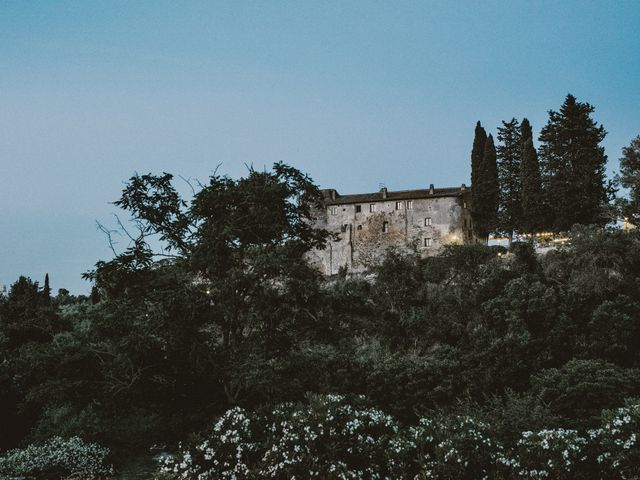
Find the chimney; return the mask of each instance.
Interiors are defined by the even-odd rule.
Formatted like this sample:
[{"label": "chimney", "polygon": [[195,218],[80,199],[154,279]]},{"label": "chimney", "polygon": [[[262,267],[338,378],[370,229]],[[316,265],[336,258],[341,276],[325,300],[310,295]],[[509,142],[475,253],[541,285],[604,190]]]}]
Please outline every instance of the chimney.
[{"label": "chimney", "polygon": [[334,189],[322,189],[321,192],[324,200],[330,199],[331,201],[335,201],[337,196],[339,196],[336,190]]},{"label": "chimney", "polygon": [[432,184],[430,184],[429,189],[429,194],[433,195],[434,193],[434,185]]},{"label": "chimney", "polygon": [[465,191],[466,189],[466,184],[462,183],[461,187],[461,191]]},{"label": "chimney", "polygon": [[382,194],[382,198],[385,199],[387,198],[387,194],[388,192],[386,187],[382,187],[380,191]]}]

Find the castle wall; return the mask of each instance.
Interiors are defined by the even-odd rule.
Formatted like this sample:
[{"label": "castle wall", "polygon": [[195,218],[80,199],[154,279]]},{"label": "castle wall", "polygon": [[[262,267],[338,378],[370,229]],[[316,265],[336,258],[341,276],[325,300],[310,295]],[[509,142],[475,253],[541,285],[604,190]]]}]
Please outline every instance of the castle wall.
[{"label": "castle wall", "polygon": [[334,275],[343,267],[352,272],[363,272],[380,263],[389,248],[394,248],[406,252],[414,251],[424,256],[436,254],[444,245],[470,243],[472,239],[470,212],[463,195],[452,195],[427,198],[366,200],[361,203],[340,203],[340,197],[319,212],[316,223],[319,228],[324,228],[339,237],[336,241],[330,241],[325,249],[316,251],[310,255],[310,259],[325,274]]}]

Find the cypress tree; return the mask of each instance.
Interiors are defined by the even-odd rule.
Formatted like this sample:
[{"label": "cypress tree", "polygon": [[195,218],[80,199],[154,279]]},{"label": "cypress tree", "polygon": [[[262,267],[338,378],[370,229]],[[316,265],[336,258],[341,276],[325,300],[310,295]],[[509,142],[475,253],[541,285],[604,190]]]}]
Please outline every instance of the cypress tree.
[{"label": "cypress tree", "polygon": [[47,305],[51,303],[51,290],[49,280],[49,276],[46,272],[45,276],[43,289],[42,294],[44,302]]},{"label": "cypress tree", "polygon": [[552,216],[551,228],[556,231],[565,231],[570,229],[573,224],[605,224],[609,219],[607,215],[611,191],[610,186],[605,184],[605,169],[607,157],[601,144],[606,134],[602,125],[598,126],[591,116],[595,108],[589,104],[577,102],[575,97],[569,94],[558,112],[550,111],[547,125],[542,129],[539,139],[541,143],[540,154],[544,189]]},{"label": "cypress tree", "polygon": [[522,207],[521,202],[521,161],[522,147],[519,122],[514,117],[508,122],[502,121],[502,127],[498,127],[498,133],[497,137],[499,144],[496,148],[499,186],[498,231],[508,234],[511,239],[520,219]]},{"label": "cypress tree", "polygon": [[487,135],[485,129],[481,125],[480,121],[478,121],[475,128],[475,132],[471,156],[471,177],[472,199],[472,214],[474,225],[474,229],[480,234],[476,226],[478,213],[477,212],[481,205],[481,201],[478,197],[478,189],[475,188],[476,184],[479,183],[479,178],[481,174],[485,145],[487,139]]},{"label": "cypress tree", "polygon": [[480,167],[484,153],[485,144],[487,139],[487,135],[485,129],[481,126],[481,122],[478,121],[475,128],[475,132],[471,156],[471,185],[473,186],[477,180],[477,177],[480,171]]},{"label": "cypress tree", "polygon": [[522,211],[518,227],[519,230],[525,233],[537,233],[544,229],[545,225],[545,209],[539,161],[538,156],[533,144],[532,131],[529,121],[525,118],[522,122],[521,127],[521,191],[521,201]]},{"label": "cypress tree", "polygon": [[489,135],[486,141],[482,159],[476,180],[476,184],[472,187],[475,198],[473,207],[474,219],[474,227],[479,235],[483,237],[496,230],[497,226],[497,217],[499,197],[499,187],[497,165],[496,150],[492,135]]}]

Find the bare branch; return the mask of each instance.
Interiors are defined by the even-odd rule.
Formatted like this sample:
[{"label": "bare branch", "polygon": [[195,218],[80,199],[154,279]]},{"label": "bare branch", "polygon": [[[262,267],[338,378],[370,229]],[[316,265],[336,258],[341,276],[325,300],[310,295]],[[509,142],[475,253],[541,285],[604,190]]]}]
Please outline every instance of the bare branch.
[{"label": "bare branch", "polygon": [[115,257],[119,256],[116,252],[114,247],[115,243],[112,238],[112,234],[116,233],[118,234],[120,233],[116,230],[110,230],[106,228],[103,224],[96,220],[96,224],[97,228],[101,231],[107,236],[109,247]]},{"label": "bare branch", "polygon": [[218,164],[217,164],[213,172],[212,176],[217,176],[218,169],[222,166],[223,163],[221,162]]},{"label": "bare branch", "polygon": [[[178,175],[178,177],[186,183],[189,187],[191,191],[193,196],[197,195],[196,194],[196,192],[191,182],[191,180],[190,178],[188,179],[182,176],[183,175]],[[201,183],[196,179],[199,185]]]},{"label": "bare branch", "polygon": [[138,238],[134,238],[129,232],[117,214],[113,214],[119,227],[131,241],[134,243],[144,238],[145,238],[144,227],[141,221],[137,220],[133,221],[135,225],[139,232]]}]

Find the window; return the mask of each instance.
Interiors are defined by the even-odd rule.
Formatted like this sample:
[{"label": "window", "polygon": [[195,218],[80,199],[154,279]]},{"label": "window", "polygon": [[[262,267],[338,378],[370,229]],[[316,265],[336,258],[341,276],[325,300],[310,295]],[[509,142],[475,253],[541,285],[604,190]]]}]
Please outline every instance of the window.
[{"label": "window", "polygon": [[384,223],[383,221],[383,225],[382,229],[383,233],[387,233],[389,230],[389,225],[387,221],[385,221]]},{"label": "window", "polygon": [[362,209],[361,205],[356,205],[355,208],[356,213],[360,213]]},{"label": "window", "polygon": [[338,211],[337,207],[330,207],[330,211],[331,215],[337,215],[337,209]]},{"label": "window", "polygon": [[424,224],[426,226],[430,226],[432,225],[432,221],[431,217],[427,217],[426,219],[425,217]]},{"label": "window", "polygon": [[467,226],[467,220],[465,217],[464,222],[464,227],[466,230]]},{"label": "window", "polygon": [[424,246],[426,247],[430,247],[432,244],[432,239],[430,238],[424,238]]},{"label": "window", "polygon": [[358,231],[362,230],[362,225],[358,225],[357,228]]},{"label": "window", "polygon": [[413,202],[412,200],[408,200],[407,203],[407,209],[413,209]]},{"label": "window", "polygon": [[463,202],[463,208],[466,209],[467,209],[467,202]]},{"label": "window", "polygon": [[376,205],[374,204],[370,204],[370,212],[375,212],[376,208],[375,209]]},{"label": "window", "polygon": [[395,209],[398,210],[402,210],[403,208],[403,202],[399,202],[399,201],[395,203]]},{"label": "window", "polygon": [[343,233],[347,231],[348,227],[348,225],[347,224],[343,224],[341,227],[341,232],[343,232]]}]

